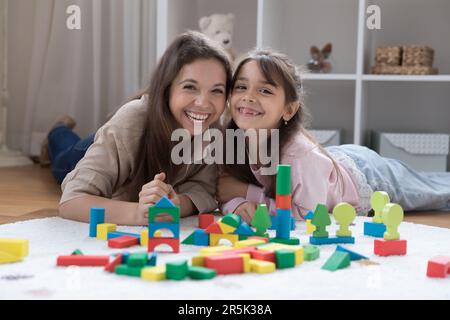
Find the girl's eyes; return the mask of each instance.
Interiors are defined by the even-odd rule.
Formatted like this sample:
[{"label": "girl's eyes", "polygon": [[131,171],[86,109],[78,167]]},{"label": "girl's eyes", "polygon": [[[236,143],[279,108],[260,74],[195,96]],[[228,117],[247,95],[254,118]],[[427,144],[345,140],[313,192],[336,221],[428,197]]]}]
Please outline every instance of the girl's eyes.
[{"label": "girl's eyes", "polygon": [[242,85],[236,85],[234,89],[237,90],[245,90],[246,88],[246,86]]},{"label": "girl's eyes", "polygon": [[187,85],[183,86],[183,89],[191,90],[195,90],[196,89],[195,86],[191,85]]},{"label": "girl's eyes", "polygon": [[214,88],[213,93],[222,94],[225,92],[221,89],[215,89]]},{"label": "girl's eyes", "polygon": [[[260,88],[262,89],[257,90],[261,93],[265,95],[271,95],[273,94],[271,90],[264,88]],[[236,85],[234,89],[240,91],[246,90],[248,88],[244,85]]]},{"label": "girl's eyes", "polygon": [[272,92],[270,90],[263,88],[264,89],[260,89],[260,92],[267,95],[272,95]]}]

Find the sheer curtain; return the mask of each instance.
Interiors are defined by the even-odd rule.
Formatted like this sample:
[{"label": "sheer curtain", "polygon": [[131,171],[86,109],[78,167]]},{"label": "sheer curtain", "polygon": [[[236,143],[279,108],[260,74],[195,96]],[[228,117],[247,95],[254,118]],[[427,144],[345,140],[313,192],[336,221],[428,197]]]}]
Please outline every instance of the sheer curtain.
[{"label": "sheer curtain", "polygon": [[[70,114],[77,122],[76,132],[83,136],[98,129],[104,122],[108,113],[114,110],[139,89],[146,85],[156,58],[156,0],[9,0],[8,17],[8,90],[10,99],[8,104],[7,141],[10,147],[21,150],[28,154],[37,155],[42,141],[56,118],[64,114]],[[81,11],[81,30],[70,30],[65,26],[69,15],[65,10],[71,5],[78,5]]]}]

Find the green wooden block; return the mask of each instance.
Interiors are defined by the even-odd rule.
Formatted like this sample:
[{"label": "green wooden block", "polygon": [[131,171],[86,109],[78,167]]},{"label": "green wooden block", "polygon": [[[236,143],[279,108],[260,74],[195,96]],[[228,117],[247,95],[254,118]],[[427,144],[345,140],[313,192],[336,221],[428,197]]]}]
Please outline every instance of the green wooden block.
[{"label": "green wooden block", "polygon": [[291,194],[291,166],[289,165],[278,165],[277,168],[276,189],[276,194],[281,195],[287,195]]},{"label": "green wooden block", "polygon": [[350,264],[351,259],[349,253],[337,251],[335,251],[326,262],[322,267],[322,269],[330,271],[334,271],[348,267]]},{"label": "green wooden block", "polygon": [[244,240],[248,240],[246,239],[250,236],[244,235],[239,235],[239,241]]},{"label": "green wooden block", "polygon": [[149,207],[148,214],[148,218],[149,224],[155,222],[155,217],[159,215],[160,214],[166,214],[170,215],[173,219],[173,223],[179,223],[180,219],[180,210],[178,207],[170,208],[160,208],[153,206],[154,207]]},{"label": "green wooden block", "polygon": [[176,280],[183,280],[188,276],[189,270],[187,259],[182,261],[174,262],[168,262],[166,265],[166,277],[167,279]]},{"label": "green wooden block", "polygon": [[271,238],[270,237],[269,242],[279,243],[289,245],[299,245],[300,243],[300,239],[293,237],[292,237],[288,239],[278,238]]},{"label": "green wooden block", "polygon": [[276,265],[278,269],[293,268],[295,265],[295,252],[291,250],[284,249],[280,249],[275,251],[276,259]]},{"label": "green wooden block", "polygon": [[221,222],[228,225],[233,227],[237,229],[240,224],[241,224],[241,217],[235,214],[229,213],[231,214],[228,214],[223,217],[222,216]]},{"label": "green wooden block", "polygon": [[143,252],[145,253],[132,253],[128,258],[127,264],[128,266],[133,268],[134,267],[143,268],[146,264],[148,259],[148,255],[147,252]]},{"label": "green wooden block", "polygon": [[188,272],[189,277],[193,279],[200,280],[210,279],[214,278],[217,274],[216,270],[199,266],[190,266],[189,269],[189,274]]},{"label": "green wooden block", "polygon": [[270,228],[272,223],[271,220],[266,204],[259,204],[254,214],[253,218],[251,222],[251,225],[256,228],[256,235],[259,236],[265,236],[266,232],[267,229]]},{"label": "green wooden block", "polygon": [[195,244],[194,239],[194,233],[196,232],[193,232],[181,242],[182,244],[193,245]]},{"label": "green wooden block", "polygon": [[322,204],[318,204],[315,209],[313,218],[312,218],[311,222],[315,227],[316,225],[316,229],[313,233],[313,237],[328,237],[328,233],[326,230],[326,226],[330,225],[331,224],[331,220],[329,216],[327,207],[326,206]]},{"label": "green wooden block", "polygon": [[79,249],[75,249],[77,250],[73,251],[71,255],[83,255],[82,251]]},{"label": "green wooden block", "polygon": [[115,267],[115,273],[119,275],[124,275],[136,277],[140,277],[142,268],[138,267],[129,267],[128,265],[122,264]]},{"label": "green wooden block", "polygon": [[307,245],[303,247],[304,251],[304,260],[307,261],[313,261],[319,258],[320,256],[320,251],[319,247],[312,245]]}]

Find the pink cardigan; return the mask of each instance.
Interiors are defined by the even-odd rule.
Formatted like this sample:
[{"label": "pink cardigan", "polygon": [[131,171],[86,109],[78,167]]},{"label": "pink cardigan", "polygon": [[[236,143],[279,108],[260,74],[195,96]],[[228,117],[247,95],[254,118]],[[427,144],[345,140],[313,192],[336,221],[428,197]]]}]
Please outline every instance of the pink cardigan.
[{"label": "pink cardigan", "polygon": [[[349,203],[355,207],[359,207],[360,203],[356,185],[347,171],[342,165],[336,162],[342,176],[338,182],[338,175],[330,158],[325,155],[309,140],[302,133],[298,133],[285,148],[284,152],[280,156],[282,164],[291,164],[291,182],[292,212],[297,219],[303,218],[310,210],[314,210],[317,204],[326,204],[330,213],[337,203],[345,201]],[[222,211],[224,214],[232,212],[241,204],[248,201],[259,203],[265,203],[273,215],[276,208],[274,199],[265,197],[264,189],[250,183],[247,193],[246,198],[241,197],[232,199],[222,206]],[[260,169],[251,164],[251,169],[255,177],[263,187],[268,187],[271,180],[270,176],[261,175]]]}]

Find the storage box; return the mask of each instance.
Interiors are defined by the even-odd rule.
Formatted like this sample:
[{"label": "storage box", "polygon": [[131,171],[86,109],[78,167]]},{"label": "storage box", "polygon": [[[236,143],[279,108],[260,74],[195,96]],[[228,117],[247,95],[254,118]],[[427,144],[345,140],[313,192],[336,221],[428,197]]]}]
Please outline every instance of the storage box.
[{"label": "storage box", "polygon": [[417,134],[395,133],[390,133],[374,132],[373,137],[373,147],[381,156],[400,160],[406,163],[418,171],[447,171],[447,159],[449,152],[449,148],[450,134]]},{"label": "storage box", "polygon": [[327,147],[327,146],[340,145],[341,143],[341,134],[340,130],[308,130],[308,131],[322,146]]}]

